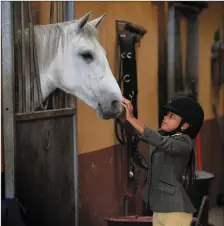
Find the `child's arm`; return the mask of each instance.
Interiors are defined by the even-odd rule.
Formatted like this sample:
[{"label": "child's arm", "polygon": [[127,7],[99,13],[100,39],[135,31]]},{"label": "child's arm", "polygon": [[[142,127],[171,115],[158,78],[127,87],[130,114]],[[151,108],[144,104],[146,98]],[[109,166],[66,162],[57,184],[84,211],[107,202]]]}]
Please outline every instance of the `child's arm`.
[{"label": "child's arm", "polygon": [[128,119],[125,123],[125,126],[128,126],[130,129],[130,124],[133,128],[133,132],[135,133],[138,132],[139,136],[140,139],[156,147],[168,152],[173,155],[182,155],[189,154],[192,149],[192,142],[190,138],[186,135],[177,135],[173,137],[167,137],[163,136],[158,132],[148,127],[141,122],[135,118],[130,118],[132,119]]},{"label": "child's arm", "polygon": [[166,137],[161,135],[161,134],[154,130],[146,126],[140,121],[134,117],[133,112],[133,107],[130,101],[124,98],[122,100],[125,111],[126,122],[124,117],[119,118],[124,122],[124,126],[130,128],[129,131],[136,135],[142,140],[160,149],[168,152],[173,155],[182,155],[189,154],[192,149],[192,142],[190,138],[186,135],[177,135],[173,137]]}]

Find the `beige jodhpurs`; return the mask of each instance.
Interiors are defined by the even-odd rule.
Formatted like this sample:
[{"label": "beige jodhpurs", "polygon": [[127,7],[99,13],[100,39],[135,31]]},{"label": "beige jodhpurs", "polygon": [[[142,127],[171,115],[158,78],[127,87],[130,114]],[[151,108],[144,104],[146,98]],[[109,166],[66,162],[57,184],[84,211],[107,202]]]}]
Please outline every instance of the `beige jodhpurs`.
[{"label": "beige jodhpurs", "polygon": [[155,212],[153,214],[153,226],[191,226],[192,218],[193,218],[193,214],[189,213],[181,212],[161,213]]}]

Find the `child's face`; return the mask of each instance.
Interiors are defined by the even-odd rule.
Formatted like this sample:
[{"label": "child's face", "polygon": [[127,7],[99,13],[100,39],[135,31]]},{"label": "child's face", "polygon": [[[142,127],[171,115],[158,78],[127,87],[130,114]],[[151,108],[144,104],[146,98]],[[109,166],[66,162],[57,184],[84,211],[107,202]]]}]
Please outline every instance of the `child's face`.
[{"label": "child's face", "polygon": [[165,132],[169,132],[177,128],[181,122],[182,118],[178,115],[174,113],[170,112],[168,112],[167,115],[165,115],[161,125],[161,129],[165,131]]}]

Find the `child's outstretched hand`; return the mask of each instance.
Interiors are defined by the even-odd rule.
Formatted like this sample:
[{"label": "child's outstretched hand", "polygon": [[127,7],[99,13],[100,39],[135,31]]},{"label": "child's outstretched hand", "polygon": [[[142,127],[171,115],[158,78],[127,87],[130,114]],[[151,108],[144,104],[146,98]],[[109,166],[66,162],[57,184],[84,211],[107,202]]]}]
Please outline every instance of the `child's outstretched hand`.
[{"label": "child's outstretched hand", "polygon": [[131,102],[127,99],[123,97],[122,99],[122,103],[125,109],[125,116],[128,121],[134,118],[133,111],[133,107]]},{"label": "child's outstretched hand", "polygon": [[143,134],[144,132],[144,123],[143,123],[134,117],[133,112],[133,107],[131,102],[127,99],[123,97],[122,99],[122,103],[124,108],[124,110],[120,116],[119,118],[121,122],[125,122],[126,119],[136,130],[137,130],[139,134]]}]

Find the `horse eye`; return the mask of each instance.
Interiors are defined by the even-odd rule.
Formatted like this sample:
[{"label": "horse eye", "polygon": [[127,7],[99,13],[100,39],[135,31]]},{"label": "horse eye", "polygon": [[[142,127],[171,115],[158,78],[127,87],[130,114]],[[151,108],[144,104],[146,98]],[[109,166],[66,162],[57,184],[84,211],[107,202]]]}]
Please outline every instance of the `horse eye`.
[{"label": "horse eye", "polygon": [[91,52],[85,52],[80,54],[85,61],[91,62],[93,60],[93,56]]}]

